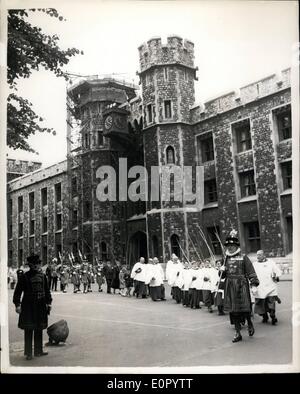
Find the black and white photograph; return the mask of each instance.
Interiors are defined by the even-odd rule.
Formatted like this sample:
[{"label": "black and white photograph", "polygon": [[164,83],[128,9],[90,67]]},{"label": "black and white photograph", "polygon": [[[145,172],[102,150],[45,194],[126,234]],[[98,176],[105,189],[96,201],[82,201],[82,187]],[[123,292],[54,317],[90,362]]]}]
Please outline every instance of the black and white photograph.
[{"label": "black and white photograph", "polygon": [[[110,1],[2,0],[1,5],[1,202],[1,372],[6,374],[27,373],[95,373],[170,374],[299,372],[300,281],[299,208],[299,6],[297,1]],[[112,378],[107,389],[129,388],[139,392],[141,383],[135,380],[130,387]],[[157,379],[151,389],[161,388],[166,382]]]}]

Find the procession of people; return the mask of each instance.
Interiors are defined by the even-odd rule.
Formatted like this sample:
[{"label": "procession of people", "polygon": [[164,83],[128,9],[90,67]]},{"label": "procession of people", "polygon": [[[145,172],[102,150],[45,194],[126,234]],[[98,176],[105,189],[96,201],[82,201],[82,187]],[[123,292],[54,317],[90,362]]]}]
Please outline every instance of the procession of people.
[{"label": "procession of people", "polygon": [[[38,356],[48,354],[42,350],[42,330],[47,328],[47,324],[52,302],[51,291],[57,292],[58,280],[60,284],[60,292],[67,293],[69,285],[73,285],[73,293],[81,293],[85,294],[93,291],[92,284],[97,284],[98,292],[103,292],[102,286],[106,284],[106,294],[118,294],[124,297],[133,297],[137,299],[150,299],[154,302],[161,301],[166,301],[166,284],[171,287],[170,296],[175,302],[186,308],[195,309],[206,309],[208,313],[218,312],[219,316],[228,315],[230,324],[234,326],[235,332],[232,341],[234,343],[242,341],[242,328],[247,322],[247,330],[250,337],[254,335],[255,331],[253,320],[254,313],[262,317],[262,323],[267,323],[270,317],[272,325],[276,325],[278,321],[276,314],[276,303],[281,303],[277,287],[281,273],[279,268],[274,261],[266,257],[262,250],[257,251],[257,257],[253,264],[247,255],[242,254],[236,230],[232,230],[222,247],[223,255],[222,259],[208,258],[204,260],[192,261],[185,259],[181,261],[177,255],[173,253],[164,270],[157,256],[147,260],[143,257],[131,268],[117,261],[113,264],[109,261],[92,264],[83,258],[80,264],[65,264],[54,258],[43,271],[39,257],[35,255],[27,257],[28,270],[23,266],[14,274],[17,282],[14,292],[13,299],[17,313],[20,314],[18,327],[24,330],[24,352],[27,359],[32,359],[32,354]],[[34,337],[34,351],[32,351],[32,341]]]}]

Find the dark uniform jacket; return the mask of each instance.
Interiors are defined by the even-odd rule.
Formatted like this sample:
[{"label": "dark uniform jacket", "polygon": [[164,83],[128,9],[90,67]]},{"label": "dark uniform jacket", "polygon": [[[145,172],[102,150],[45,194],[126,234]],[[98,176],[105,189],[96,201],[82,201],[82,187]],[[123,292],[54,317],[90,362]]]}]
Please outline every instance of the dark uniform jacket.
[{"label": "dark uniform jacket", "polygon": [[[13,302],[16,307],[21,305],[21,311],[19,318],[18,327],[22,329],[45,329],[48,325],[48,314],[47,305],[51,305],[52,299],[46,276],[42,271],[37,272],[32,270],[29,270],[21,276],[14,291]],[[23,294],[22,301],[21,299],[22,293]]]},{"label": "dark uniform jacket", "polygon": [[251,312],[251,301],[249,284],[258,286],[259,282],[252,263],[246,255],[239,254],[231,257],[227,255],[225,262],[225,270],[223,274],[226,278],[225,283],[224,306],[227,311],[236,313],[245,312]]}]

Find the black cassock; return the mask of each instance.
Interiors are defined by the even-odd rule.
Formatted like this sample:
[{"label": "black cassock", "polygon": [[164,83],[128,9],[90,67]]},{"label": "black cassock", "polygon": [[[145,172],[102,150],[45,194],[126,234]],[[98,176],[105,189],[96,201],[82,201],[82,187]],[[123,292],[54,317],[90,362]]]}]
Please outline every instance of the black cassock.
[{"label": "black cassock", "polygon": [[246,255],[239,254],[235,256],[227,256],[225,262],[225,270],[223,274],[226,278],[225,282],[224,297],[224,309],[230,313],[230,319],[233,325],[237,320],[240,321],[245,317],[250,316],[251,312],[251,300],[249,284],[258,286],[259,282],[256,273],[250,260]]}]

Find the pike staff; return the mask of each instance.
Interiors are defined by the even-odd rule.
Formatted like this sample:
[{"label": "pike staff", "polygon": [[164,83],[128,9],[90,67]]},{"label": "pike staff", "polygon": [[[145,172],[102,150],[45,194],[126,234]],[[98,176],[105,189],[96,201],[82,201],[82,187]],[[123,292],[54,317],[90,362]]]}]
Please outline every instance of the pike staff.
[{"label": "pike staff", "polygon": [[197,226],[199,230],[200,235],[205,243],[205,245],[206,245],[209,252],[210,256],[213,260],[215,263],[216,259],[215,256],[210,247],[206,239],[202,229],[201,229],[199,225],[197,225]]},{"label": "pike staff", "polygon": [[195,251],[197,256],[201,263],[202,263],[202,260],[198,253],[196,249],[193,241],[189,233],[188,234],[189,238]]}]

